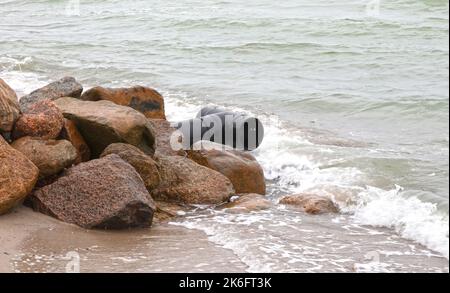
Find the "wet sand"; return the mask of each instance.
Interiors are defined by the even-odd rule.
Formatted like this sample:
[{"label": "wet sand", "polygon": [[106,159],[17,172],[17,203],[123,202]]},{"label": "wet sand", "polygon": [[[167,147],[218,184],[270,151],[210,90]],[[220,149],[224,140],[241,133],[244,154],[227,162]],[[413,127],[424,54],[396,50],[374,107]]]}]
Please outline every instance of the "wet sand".
[{"label": "wet sand", "polygon": [[10,214],[0,217],[0,272],[64,272],[74,270],[73,262],[79,260],[79,272],[242,272],[246,271],[246,266],[229,250],[218,247],[208,241],[205,233],[165,224],[157,224],[150,229],[144,229],[121,231],[101,231],[85,230],[73,225],[66,224],[47,216],[36,213],[25,207],[20,207]]},{"label": "wet sand", "polygon": [[[20,207],[11,213],[0,217],[0,272],[209,272],[253,272],[257,271],[310,272],[448,272],[448,260],[411,241],[403,239],[386,229],[365,228],[347,223],[344,216],[327,215],[321,216],[312,216],[301,213],[297,216],[302,218],[297,225],[279,225],[280,220],[286,217],[285,210],[273,209],[255,214],[230,215],[224,214],[222,221],[209,217],[207,211],[204,218],[195,211],[194,222],[188,215],[184,221],[195,223],[196,229],[188,229],[189,224],[178,222],[174,225],[165,223],[155,225],[149,229],[138,229],[119,231],[86,230],[35,212],[26,207]],[[269,236],[274,239],[274,247],[265,247],[261,241]],[[255,216],[260,218],[256,225],[248,224],[250,219],[255,220]],[[376,262],[371,262],[375,258],[381,258]],[[297,249],[286,250],[289,246]],[[369,252],[378,252],[373,256]],[[280,264],[273,263],[278,259]],[[272,223],[276,231],[272,231]],[[263,269],[266,265],[269,269]]]}]

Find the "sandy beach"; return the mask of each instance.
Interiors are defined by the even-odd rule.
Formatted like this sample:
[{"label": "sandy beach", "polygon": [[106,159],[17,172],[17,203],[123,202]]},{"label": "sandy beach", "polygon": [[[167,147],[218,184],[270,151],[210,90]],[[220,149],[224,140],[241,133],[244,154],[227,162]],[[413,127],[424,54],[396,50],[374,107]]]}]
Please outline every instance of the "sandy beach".
[{"label": "sandy beach", "polygon": [[0,218],[0,240],[2,244],[0,255],[0,272],[65,272],[67,265],[74,251],[80,255],[80,272],[204,272],[244,272],[246,267],[231,251],[218,247],[208,241],[204,233],[183,228],[164,224],[157,225],[149,230],[144,229],[124,231],[88,231],[73,225],[66,224],[54,219],[35,212],[23,206],[12,213]]},{"label": "sandy beach", "polygon": [[[267,261],[262,251],[258,252],[257,245],[248,245],[246,257],[239,250],[226,248],[227,245],[208,241],[208,236],[197,229],[189,229],[179,226],[183,221],[177,222],[173,225],[166,223],[155,224],[151,229],[138,229],[119,231],[86,230],[73,225],[67,224],[33,211],[26,207],[21,207],[13,212],[0,218],[0,239],[2,246],[0,253],[0,272],[72,272],[71,261],[79,259],[79,272],[242,272],[255,271],[251,264],[258,264],[262,267]],[[448,272],[448,260],[411,241],[402,240],[386,230],[372,231],[371,236],[366,236],[367,232],[362,228],[352,228],[346,233],[336,225],[326,226],[330,219],[326,216],[305,216],[301,227],[295,235],[285,235],[286,239],[303,247],[304,261],[295,265],[296,269],[288,262],[278,270],[305,272],[319,271],[376,272],[390,271],[405,272]],[[314,240],[316,248],[324,248],[318,255],[308,250]],[[367,252],[378,250],[382,242],[386,248],[378,256]],[[330,248],[322,245],[332,238],[335,243]],[[230,215],[235,223],[239,226],[239,215]],[[228,235],[223,235],[222,240],[232,242]],[[204,219],[205,225],[215,226]],[[249,226],[249,234],[254,233]]]}]

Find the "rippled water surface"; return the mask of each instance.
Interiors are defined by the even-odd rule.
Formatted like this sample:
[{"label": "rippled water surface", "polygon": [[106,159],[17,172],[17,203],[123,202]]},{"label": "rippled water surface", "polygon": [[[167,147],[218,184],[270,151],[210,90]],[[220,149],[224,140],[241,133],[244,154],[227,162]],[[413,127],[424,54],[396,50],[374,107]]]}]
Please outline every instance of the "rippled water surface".
[{"label": "rippled water surface", "polygon": [[[364,229],[379,229],[393,237],[399,236],[421,244],[448,258],[449,138],[449,39],[448,0],[410,0],[380,1],[378,9],[375,1],[322,1],[290,0],[279,3],[267,0],[231,1],[206,0],[200,1],[95,1],[91,0],[73,1],[0,1],[0,74],[18,93],[23,94],[64,75],[74,76],[87,87],[96,85],[117,86],[140,84],[155,87],[164,94],[170,119],[179,120],[192,117],[203,104],[217,104],[254,113],[264,120],[267,130],[264,143],[255,154],[264,167],[270,187],[270,198],[276,203],[280,195],[303,191],[325,193],[333,198],[345,213],[345,223],[364,235]],[[317,220],[317,229],[327,235],[321,227],[335,227],[345,243],[352,232],[325,218],[299,220],[297,212],[275,208],[267,214],[244,215],[254,232],[240,237],[248,229],[241,225],[225,225],[223,216],[206,212],[202,221],[193,216],[178,224],[207,232],[213,242],[226,244],[254,270],[297,271],[312,268],[295,265],[305,260],[297,250],[299,239],[287,237],[280,246],[278,233],[294,233],[306,221],[308,228]],[[262,256],[254,251],[260,246],[269,249],[265,255],[274,255],[263,264],[257,262]],[[368,231],[358,242],[369,244],[371,235]],[[265,225],[265,218],[289,228]],[[383,251],[383,241],[377,241],[378,250]],[[217,239],[223,234],[231,244]],[[258,228],[261,224],[265,227],[263,235]],[[330,263],[324,269],[337,268]]]}]

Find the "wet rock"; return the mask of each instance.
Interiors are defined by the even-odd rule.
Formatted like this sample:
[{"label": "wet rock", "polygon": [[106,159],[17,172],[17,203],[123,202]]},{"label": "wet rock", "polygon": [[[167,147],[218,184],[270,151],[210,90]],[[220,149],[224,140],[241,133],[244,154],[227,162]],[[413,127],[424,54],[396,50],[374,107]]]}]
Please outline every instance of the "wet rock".
[{"label": "wet rock", "polygon": [[161,177],[161,184],[152,192],[152,196],[158,200],[184,203],[189,204],[217,204],[225,202],[234,194],[234,190],[232,184],[226,177],[219,173],[198,164],[186,158],[177,156],[171,156],[167,157],[159,157],[157,160]]},{"label": "wet rock", "polygon": [[19,104],[16,93],[14,91],[4,80],[0,78],[0,133],[5,132],[11,132],[16,121],[19,117],[20,113],[20,109]]},{"label": "wet rock", "polygon": [[283,197],[279,202],[281,204],[289,205],[297,207],[308,213],[313,214],[333,213],[337,213],[338,209],[331,199],[326,197],[313,194],[298,194],[296,195],[291,195]]},{"label": "wet rock", "polygon": [[30,106],[22,116],[16,122],[12,135],[13,139],[16,139],[27,136],[36,137],[43,139],[54,139],[58,137],[63,127],[64,119],[62,112],[51,100],[42,100]]},{"label": "wet rock", "polygon": [[154,221],[159,223],[164,222],[166,222],[174,219],[177,218],[185,216],[192,208],[188,206],[180,204],[170,202],[160,201],[156,201],[157,210],[154,216]]},{"label": "wet rock", "polygon": [[110,155],[105,157],[80,164],[66,171],[57,181],[34,192],[30,199],[30,203],[34,209],[68,223],[72,223],[88,229],[94,228],[103,229],[120,229],[134,227],[150,227],[156,207],[139,175],[133,167],[116,155]]},{"label": "wet rock", "polygon": [[20,99],[20,105],[21,109],[25,112],[34,104],[40,101],[46,100],[50,100],[52,101],[62,97],[68,97],[79,98],[83,90],[82,85],[76,81],[74,77],[65,77],[60,79],[32,92],[28,95],[24,96]]},{"label": "wet rock", "polygon": [[171,126],[170,122],[166,120],[162,119],[148,119],[154,132],[156,137],[156,149],[155,154],[159,156],[177,156],[175,155],[185,156],[186,152],[182,149],[178,150],[172,148],[171,143],[171,139],[174,139],[181,143],[181,133],[176,137],[177,130]]},{"label": "wet rock", "polygon": [[60,138],[70,141],[77,151],[77,157],[74,163],[77,164],[88,161],[91,155],[90,150],[86,142],[77,128],[74,122],[65,118],[64,125],[62,130],[60,134]]},{"label": "wet rock", "polygon": [[33,189],[38,178],[39,170],[31,161],[22,154],[13,148],[0,136],[0,215],[5,213],[21,203],[24,199]]},{"label": "wet rock", "polygon": [[219,172],[228,178],[233,184],[236,193],[256,193],[265,195],[266,191],[266,186],[264,172],[262,168],[255,158],[250,153],[231,149],[215,143],[207,141],[201,141],[194,144],[193,149],[188,151],[188,157],[199,164]]},{"label": "wet rock", "polygon": [[272,203],[262,195],[253,193],[251,194],[244,194],[238,195],[238,198],[229,203],[226,204],[222,207],[227,209],[227,212],[235,213],[246,212],[258,211],[268,209],[272,206]]},{"label": "wet rock", "polygon": [[146,187],[150,192],[160,184],[161,180],[159,172],[157,167],[157,163],[150,157],[146,155],[138,148],[128,144],[120,143],[115,143],[110,145],[105,149],[101,155],[103,157],[111,154],[115,154],[119,155],[122,159],[134,167],[137,172],[143,180]]},{"label": "wet rock", "polygon": [[111,88],[95,87],[85,92],[81,97],[82,100],[90,101],[107,100],[111,101],[119,105],[128,106],[144,114],[147,118],[156,119],[165,119],[164,98],[155,90],[151,88],[139,86],[135,86],[130,88]]},{"label": "wet rock", "polygon": [[77,157],[77,152],[74,146],[68,140],[42,140],[29,137],[23,137],[13,142],[11,146],[24,155],[38,167],[39,171],[39,178],[45,178],[59,173],[66,168],[70,167],[75,161]]},{"label": "wet rock", "polygon": [[129,107],[117,105],[109,101],[96,101],[94,102],[65,97],[55,101],[56,105],[61,109],[65,118],[73,121],[91,150],[91,154],[93,158],[98,158],[105,148],[112,143],[125,143],[133,145],[137,147],[147,154],[153,156],[155,149],[155,137],[148,121],[144,115]]}]

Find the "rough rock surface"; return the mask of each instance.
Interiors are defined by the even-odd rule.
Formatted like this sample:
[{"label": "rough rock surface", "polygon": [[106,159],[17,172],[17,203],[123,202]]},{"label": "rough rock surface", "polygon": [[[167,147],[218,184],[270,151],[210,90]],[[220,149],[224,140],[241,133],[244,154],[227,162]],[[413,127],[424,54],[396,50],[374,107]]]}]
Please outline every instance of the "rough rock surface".
[{"label": "rough rock surface", "polygon": [[97,101],[93,102],[66,97],[55,101],[56,105],[61,109],[66,118],[73,121],[88,145],[91,151],[92,158],[97,158],[109,144],[120,142],[127,143],[136,146],[148,155],[153,155],[155,148],[155,137],[148,121],[144,115],[129,107],[117,105],[109,101]]},{"label": "rough rock surface", "polygon": [[279,202],[280,204],[291,205],[299,208],[310,214],[336,213],[337,213],[338,209],[331,199],[321,196],[313,194],[298,194],[296,195],[291,195],[283,197]]},{"label": "rough rock surface", "polygon": [[232,184],[226,177],[219,173],[198,164],[189,159],[177,156],[170,156],[157,158],[157,160],[162,181],[158,188],[152,191],[152,195],[155,199],[190,204],[217,204],[225,202],[234,194],[234,190]]},{"label": "rough rock surface", "polygon": [[133,167],[116,155],[110,155],[99,159],[80,164],[66,171],[64,176],[60,177],[57,181],[34,192],[30,199],[31,204],[34,209],[59,219],[65,222],[75,224],[85,228],[114,229],[119,229],[133,227],[150,227],[156,206],[145,187],[142,180]]},{"label": "rough rock surface", "polygon": [[262,168],[255,158],[250,153],[226,148],[224,146],[211,142],[200,141],[193,145],[193,150],[188,151],[188,157],[199,164],[217,171],[227,177],[233,184],[236,193],[256,193],[265,195],[266,191],[266,186],[264,172]]},{"label": "rough rock surface", "polygon": [[17,205],[21,203],[24,199],[33,189],[38,178],[39,170],[33,163],[22,154],[13,148],[0,136],[0,215],[9,211]]},{"label": "rough rock surface", "polygon": [[[175,155],[185,156],[186,152],[183,150],[175,150],[171,147],[171,143],[170,141],[173,134],[175,133],[176,129],[172,127],[170,123],[166,120],[162,119],[148,119],[154,132],[156,137],[156,149],[155,154],[159,156],[177,156]],[[181,140],[181,137],[177,138]]]},{"label": "rough rock surface", "polygon": [[157,210],[154,217],[154,220],[158,222],[166,222],[175,218],[185,216],[188,211],[192,210],[192,207],[190,207],[186,205],[176,203],[161,201],[156,201]]},{"label": "rough rock surface", "polygon": [[74,122],[68,119],[65,119],[63,128],[60,134],[60,138],[70,141],[77,151],[77,158],[74,163],[77,164],[88,161],[91,155],[90,150],[86,142],[77,128]]},{"label": "rough rock surface", "polygon": [[115,143],[110,145],[105,149],[101,155],[103,157],[111,154],[115,154],[119,155],[122,159],[134,167],[137,172],[143,180],[146,187],[150,192],[160,184],[161,178],[158,170],[157,163],[150,157],[145,154],[138,148],[128,144],[120,143]]},{"label": "rough rock surface", "polygon": [[105,100],[111,101],[119,105],[128,106],[144,114],[147,118],[156,119],[165,119],[164,99],[160,93],[151,88],[140,86],[135,86],[130,88],[111,88],[95,87],[85,92],[81,97],[82,100],[92,101]]},{"label": "rough rock surface", "polygon": [[68,140],[42,140],[29,137],[24,137],[13,142],[11,146],[24,155],[38,167],[39,171],[39,178],[45,178],[59,173],[66,168],[70,167],[75,161],[77,157],[77,152],[74,146]]},{"label": "rough rock surface", "polygon": [[68,97],[79,98],[83,90],[82,85],[76,81],[74,77],[65,77],[57,81],[51,83],[41,88],[36,90],[25,96],[20,99],[20,106],[23,112],[28,109],[34,104],[40,101],[45,100],[55,100],[62,97]]},{"label": "rough rock surface", "polygon": [[2,79],[0,77],[0,132],[8,132],[12,131],[14,125],[20,114],[20,110],[18,101],[17,96],[13,89]]},{"label": "rough rock surface", "polygon": [[223,208],[227,208],[227,212],[237,213],[242,212],[249,212],[263,210],[270,208],[272,205],[271,201],[267,199],[262,195],[252,193],[254,194],[244,194],[238,195],[239,197],[233,201],[224,205]]},{"label": "rough rock surface", "polygon": [[57,138],[63,128],[64,118],[61,111],[51,100],[42,100],[30,106],[22,116],[17,120],[12,135],[14,140],[25,136],[38,137],[42,139],[53,139]]}]

